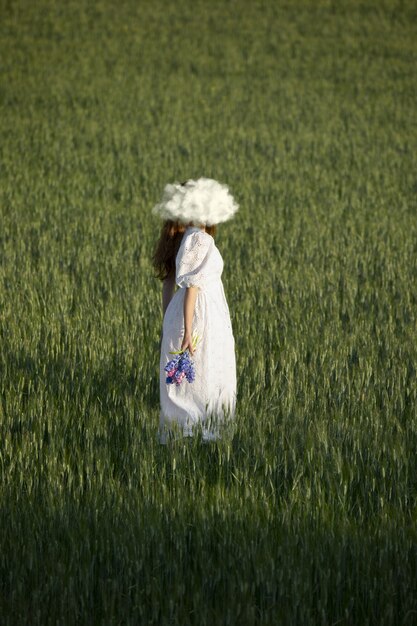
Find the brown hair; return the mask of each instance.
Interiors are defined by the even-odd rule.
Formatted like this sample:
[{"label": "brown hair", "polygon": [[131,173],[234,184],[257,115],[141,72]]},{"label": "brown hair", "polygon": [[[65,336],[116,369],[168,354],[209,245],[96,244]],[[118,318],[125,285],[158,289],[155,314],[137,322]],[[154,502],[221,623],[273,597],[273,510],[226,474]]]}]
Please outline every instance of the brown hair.
[{"label": "brown hair", "polygon": [[[152,263],[156,273],[156,277],[162,280],[175,273],[175,260],[187,225],[174,220],[165,220],[161,229],[160,236],[155,248],[152,258]],[[216,230],[216,225],[206,226],[205,229],[208,234],[214,237]]]}]

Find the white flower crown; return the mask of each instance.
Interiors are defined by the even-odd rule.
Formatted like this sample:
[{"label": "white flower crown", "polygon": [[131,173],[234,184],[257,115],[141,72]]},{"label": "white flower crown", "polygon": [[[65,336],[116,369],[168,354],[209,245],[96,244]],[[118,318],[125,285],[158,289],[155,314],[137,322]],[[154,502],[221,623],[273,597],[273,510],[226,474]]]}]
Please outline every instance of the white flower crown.
[{"label": "white flower crown", "polygon": [[190,179],[184,185],[176,182],[165,186],[161,201],[152,208],[152,213],[163,219],[169,219],[183,223],[193,222],[208,225],[212,225],[226,221],[233,217],[239,207],[230,193],[227,185],[220,183],[213,179],[202,177],[196,180]]}]

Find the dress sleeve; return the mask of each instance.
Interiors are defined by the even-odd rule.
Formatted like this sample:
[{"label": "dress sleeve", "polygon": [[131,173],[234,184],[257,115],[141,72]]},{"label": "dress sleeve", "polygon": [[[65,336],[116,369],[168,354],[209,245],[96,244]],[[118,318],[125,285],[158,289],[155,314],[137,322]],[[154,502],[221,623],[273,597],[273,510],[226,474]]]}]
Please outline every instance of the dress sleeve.
[{"label": "dress sleeve", "polygon": [[179,287],[202,286],[205,276],[205,271],[213,242],[212,237],[206,233],[195,231],[188,235],[182,243],[178,252],[176,259],[176,282]]}]

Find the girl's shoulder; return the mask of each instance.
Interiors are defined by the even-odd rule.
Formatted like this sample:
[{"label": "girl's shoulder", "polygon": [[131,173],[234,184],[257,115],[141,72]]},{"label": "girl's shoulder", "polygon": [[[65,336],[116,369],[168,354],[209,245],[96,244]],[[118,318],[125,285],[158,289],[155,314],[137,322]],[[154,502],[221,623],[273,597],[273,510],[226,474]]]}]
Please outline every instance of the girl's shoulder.
[{"label": "girl's shoulder", "polygon": [[214,242],[214,238],[208,233],[196,227],[188,228],[184,233],[183,238],[183,243],[186,239],[191,240],[208,243],[212,241]]}]

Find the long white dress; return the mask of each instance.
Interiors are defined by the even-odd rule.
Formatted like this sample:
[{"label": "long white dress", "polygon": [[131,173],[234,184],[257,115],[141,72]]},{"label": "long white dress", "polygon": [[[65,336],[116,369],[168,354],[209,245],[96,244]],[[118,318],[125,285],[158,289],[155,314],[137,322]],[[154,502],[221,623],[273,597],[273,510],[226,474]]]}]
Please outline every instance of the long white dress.
[{"label": "long white dress", "polygon": [[[176,283],[179,287],[174,294],[165,312],[163,323],[160,362],[160,417],[158,433],[158,441],[165,444],[169,439],[195,435],[197,426],[205,441],[221,438],[221,426],[232,421],[235,414],[236,402],[236,375],[235,344],[229,310],[221,277],[224,263],[213,237],[199,228],[193,226],[186,229],[176,257]],[[184,297],[188,286],[198,286],[192,326],[192,334],[197,333],[200,338],[192,356],[195,366],[195,380],[190,384],[185,378],[179,385],[166,383],[167,374],[163,367],[174,357],[170,352],[180,350],[184,334]]]}]

